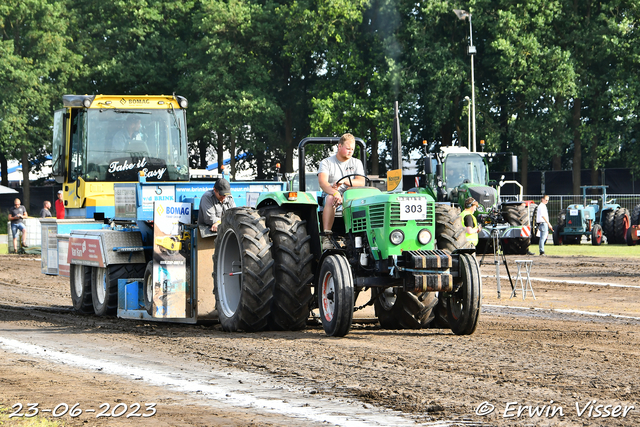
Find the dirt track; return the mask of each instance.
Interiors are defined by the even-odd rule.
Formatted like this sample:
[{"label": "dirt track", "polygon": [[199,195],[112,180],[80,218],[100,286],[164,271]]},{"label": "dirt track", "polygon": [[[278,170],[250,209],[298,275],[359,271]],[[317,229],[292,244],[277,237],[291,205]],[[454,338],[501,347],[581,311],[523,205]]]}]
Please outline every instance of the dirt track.
[{"label": "dirt track", "polygon": [[[6,256],[0,258],[0,405],[10,408],[17,402],[38,402],[41,408],[52,408],[62,402],[93,406],[157,402],[157,414],[148,418],[99,418],[86,413],[76,418],[62,417],[68,425],[353,425],[358,418],[354,411],[353,420],[327,416],[328,423],[310,415],[296,418],[285,413],[262,411],[255,405],[248,407],[218,404],[215,400],[155,385],[144,378],[109,375],[109,368],[82,369],[32,354],[17,353],[6,343],[23,342],[68,355],[79,354],[98,361],[110,360],[129,366],[171,366],[193,377],[202,374],[221,389],[227,386],[216,375],[221,372],[240,384],[274,383],[270,393],[285,404],[299,397],[313,412],[315,405],[333,399],[347,414],[359,408],[373,413],[376,407],[397,410],[392,415],[411,423],[442,425],[638,425],[640,421],[640,371],[638,343],[640,328],[640,284],[636,258],[625,261],[603,258],[582,258],[534,257],[532,276],[552,280],[532,282],[537,299],[510,298],[509,280],[501,279],[502,299],[496,297],[495,265],[483,265],[483,313],[477,330],[473,336],[459,337],[446,330],[395,331],[383,330],[371,323],[356,323],[348,336],[340,339],[326,337],[321,327],[313,326],[302,332],[278,332],[226,334],[218,327],[160,324],[76,315],[69,310],[68,280],[41,274],[39,260]],[[633,286],[619,287],[565,283],[570,280]],[[357,425],[373,425],[379,419],[372,417]],[[511,273],[515,275],[514,260],[523,257],[509,257]],[[360,318],[371,318],[371,311],[357,312]],[[477,415],[493,405],[491,415]],[[537,407],[542,417],[528,415]],[[618,316],[598,316],[590,313],[611,314]],[[589,313],[572,313],[566,310],[578,310]],[[608,419],[595,416],[610,413]]]}]

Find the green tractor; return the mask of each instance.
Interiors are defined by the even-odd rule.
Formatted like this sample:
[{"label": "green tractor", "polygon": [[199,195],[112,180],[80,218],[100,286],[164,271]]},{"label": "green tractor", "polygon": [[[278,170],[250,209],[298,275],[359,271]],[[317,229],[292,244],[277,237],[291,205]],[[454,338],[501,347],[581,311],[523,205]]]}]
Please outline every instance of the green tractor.
[{"label": "green tractor", "polygon": [[[306,138],[299,143],[299,191],[262,193],[255,208],[236,208],[226,212],[219,227],[214,258],[214,281],[217,307],[221,324],[225,331],[296,330],[304,328],[312,309],[318,308],[324,330],[328,336],[344,336],[349,332],[355,309],[355,303],[360,292],[371,290],[371,297],[366,305],[373,305],[381,327],[391,329],[447,327],[459,335],[471,334],[476,330],[481,304],[481,278],[473,248],[468,247],[458,213],[446,205],[438,207],[427,189],[405,192],[398,191],[384,192],[367,182],[367,186],[351,188],[345,191],[342,211],[337,213],[333,229],[334,249],[322,250],[319,222],[323,200],[314,192],[306,192],[305,147],[309,144],[337,144],[339,138]],[[362,140],[355,138],[366,170],[365,146]]]},{"label": "green tractor", "polygon": [[[441,152],[437,154],[427,154],[425,163],[426,185],[433,197],[439,202],[449,203],[455,206],[464,206],[464,200],[472,196],[479,204],[475,216],[483,227],[479,235],[478,253],[484,253],[490,250],[495,237],[501,242],[505,254],[528,254],[531,238],[531,216],[527,205],[522,200],[522,187],[516,181],[502,181],[498,183],[489,181],[489,163],[497,159],[500,153],[471,152],[465,147],[441,147]],[[520,186],[520,194],[517,201],[500,202],[500,187],[509,183]],[[517,157],[509,155],[511,170],[517,171]]]}]

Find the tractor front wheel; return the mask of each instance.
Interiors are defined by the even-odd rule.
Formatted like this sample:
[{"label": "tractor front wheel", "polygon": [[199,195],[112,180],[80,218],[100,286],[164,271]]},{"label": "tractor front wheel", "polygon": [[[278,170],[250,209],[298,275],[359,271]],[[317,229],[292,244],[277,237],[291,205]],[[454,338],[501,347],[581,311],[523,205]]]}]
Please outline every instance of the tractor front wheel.
[{"label": "tractor front wheel", "polygon": [[[526,226],[529,221],[527,209],[524,204],[516,204],[512,205],[503,205],[503,209],[502,214],[504,219],[512,226],[520,227],[521,226]],[[527,253],[531,242],[530,238],[519,238],[505,239],[503,245],[504,254],[516,254],[523,255]]]},{"label": "tractor front wheel", "polygon": [[323,261],[320,269],[318,290],[319,289],[318,301],[321,320],[326,334],[330,336],[343,337],[349,332],[352,323],[354,304],[354,289],[350,267],[346,258],[341,255],[329,255]]},{"label": "tractor front wheel", "polygon": [[601,226],[598,223],[593,226],[591,238],[592,244],[598,246],[602,244],[603,235],[603,231]]},{"label": "tractor front wheel", "polygon": [[553,241],[554,245],[563,245],[564,241],[564,236],[560,235],[564,230],[564,226],[565,225],[557,224],[553,231]]},{"label": "tractor front wheel", "polygon": [[[451,329],[456,335],[471,335],[476,329],[479,317],[482,297],[481,292],[482,286],[480,273],[476,259],[472,255],[466,254],[459,254],[460,276],[457,281],[460,281],[457,291],[450,293],[447,300],[448,318],[448,322]],[[458,285],[454,280],[454,286]]]},{"label": "tractor front wheel", "polygon": [[267,328],[272,303],[274,283],[273,268],[273,261],[270,250],[271,245],[268,238],[269,229],[265,226],[264,220],[256,211],[246,208],[233,208],[225,212],[219,227],[214,257],[214,290],[219,318],[223,330],[230,332],[241,330],[248,332],[260,331]]}]

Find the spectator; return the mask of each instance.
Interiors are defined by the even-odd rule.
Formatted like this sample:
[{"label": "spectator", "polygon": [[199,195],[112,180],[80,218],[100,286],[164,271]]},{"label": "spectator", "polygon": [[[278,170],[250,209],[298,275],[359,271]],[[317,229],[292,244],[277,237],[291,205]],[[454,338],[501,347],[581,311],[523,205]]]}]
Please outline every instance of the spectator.
[{"label": "spectator", "polygon": [[553,228],[549,220],[549,216],[547,206],[549,199],[549,195],[544,195],[541,199],[540,204],[537,209],[536,223],[540,234],[539,246],[540,256],[544,256],[544,246],[550,229],[553,233]]},{"label": "spectator", "polygon": [[16,198],[14,201],[14,206],[9,209],[9,216],[8,218],[11,222],[11,227],[13,238],[13,244],[15,252],[18,253],[17,235],[20,230],[22,233],[22,247],[27,247],[27,231],[23,219],[28,217],[28,215],[25,207],[21,205],[21,200]]},{"label": "spectator", "polygon": [[41,210],[40,215],[41,218],[45,218],[52,217],[52,215],[50,211],[51,206],[51,202],[49,201],[44,201],[43,205],[43,209]]},{"label": "spectator", "polygon": [[63,191],[59,190],[57,194],[58,194],[58,198],[55,203],[56,217],[58,219],[64,219],[65,217],[65,210],[63,196]]},{"label": "spectator", "polygon": [[235,201],[231,195],[229,182],[222,178],[217,180],[212,190],[205,192],[200,201],[198,219],[198,225],[203,237],[208,237],[217,232],[223,214],[227,209],[235,207]]}]

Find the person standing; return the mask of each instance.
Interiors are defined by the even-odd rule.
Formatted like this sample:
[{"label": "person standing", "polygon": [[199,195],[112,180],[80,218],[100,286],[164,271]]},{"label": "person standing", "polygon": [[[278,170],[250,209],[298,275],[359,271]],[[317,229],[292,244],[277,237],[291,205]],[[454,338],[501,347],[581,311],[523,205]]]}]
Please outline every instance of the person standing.
[{"label": "person standing", "polygon": [[540,204],[537,209],[536,221],[538,230],[540,234],[539,247],[539,252],[540,256],[544,256],[544,246],[550,229],[553,233],[553,228],[549,220],[549,216],[547,206],[549,199],[549,195],[544,195],[541,199]]},{"label": "person standing", "polygon": [[65,217],[65,210],[63,196],[63,191],[59,190],[57,194],[58,198],[55,203],[56,217],[58,219],[64,219]]},{"label": "person standing", "polygon": [[13,244],[15,253],[18,253],[17,235],[20,230],[22,233],[22,247],[27,247],[27,232],[26,227],[23,221],[28,215],[25,207],[21,205],[21,200],[16,198],[14,201],[14,206],[9,209],[9,216],[8,218],[11,222],[11,227],[13,238]]},{"label": "person standing", "polygon": [[51,202],[49,201],[44,201],[43,205],[43,209],[41,210],[40,215],[41,218],[45,218],[52,217],[52,215],[50,211],[51,206]]},{"label": "person standing", "polygon": [[[355,139],[352,134],[346,133],[339,139],[337,154],[321,161],[318,171],[318,181],[320,186],[324,193],[324,206],[322,215],[323,235],[323,249],[332,249],[333,245],[328,235],[332,233],[332,228],[335,218],[335,213],[337,208],[342,205],[343,199],[343,193],[351,186],[365,186],[365,172],[362,162],[358,159],[352,157],[355,149]],[[340,184],[336,183],[343,177],[353,174],[361,175],[344,181]]]},{"label": "person standing", "polygon": [[217,233],[218,226],[220,225],[222,216],[225,211],[236,206],[230,191],[230,184],[226,179],[222,178],[216,181],[212,190],[205,192],[201,199],[199,206],[198,221],[198,225],[203,237],[208,236],[212,233]]},{"label": "person standing", "polygon": [[479,204],[474,198],[468,197],[464,204],[465,208],[460,215],[462,223],[465,228],[465,234],[467,241],[471,243],[477,247],[479,242],[478,234],[481,229],[481,225],[478,225],[477,220],[474,215],[476,211]]}]

